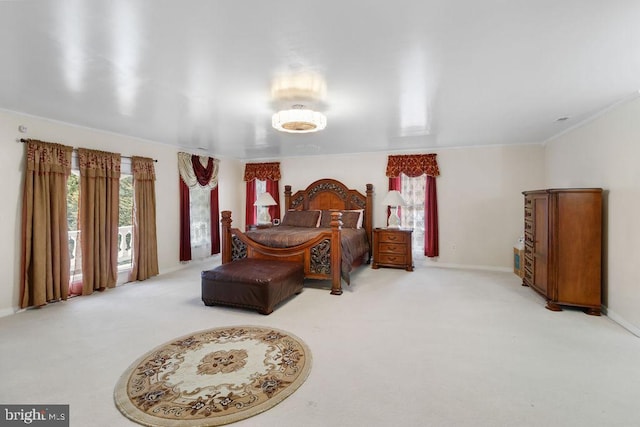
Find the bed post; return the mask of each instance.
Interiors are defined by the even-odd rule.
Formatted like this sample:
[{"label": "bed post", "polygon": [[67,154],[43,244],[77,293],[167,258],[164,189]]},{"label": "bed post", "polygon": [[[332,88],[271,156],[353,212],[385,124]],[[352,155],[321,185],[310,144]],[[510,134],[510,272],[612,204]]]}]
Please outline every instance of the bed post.
[{"label": "bed post", "polygon": [[222,258],[221,263],[224,264],[228,263],[232,261],[232,246],[231,225],[232,221],[231,216],[231,211],[221,211],[222,218],[221,222],[222,226]]},{"label": "bed post", "polygon": [[341,219],[342,213],[337,211],[331,213],[331,230],[332,234],[331,243],[331,278],[332,282],[331,295],[340,295],[343,293],[341,285],[342,278],[341,273],[342,268],[341,242],[341,238],[340,238],[342,223]]},{"label": "bed post", "polygon": [[292,197],[291,185],[285,185],[285,189],[284,193],[285,199],[285,212],[289,210],[291,207],[291,195]]},{"label": "bed post", "polygon": [[370,261],[373,249],[373,239],[372,241],[373,233],[373,205],[374,207],[373,198],[373,193],[374,193],[372,184],[366,184],[366,203],[364,219],[365,224],[364,225],[367,233],[367,237],[369,241],[370,248],[369,254],[369,258],[368,262]]}]

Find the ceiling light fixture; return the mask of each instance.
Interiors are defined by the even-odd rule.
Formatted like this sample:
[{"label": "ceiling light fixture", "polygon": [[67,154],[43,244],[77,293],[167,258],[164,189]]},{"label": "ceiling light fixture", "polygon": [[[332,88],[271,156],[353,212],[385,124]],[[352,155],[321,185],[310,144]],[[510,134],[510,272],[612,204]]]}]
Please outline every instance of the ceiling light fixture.
[{"label": "ceiling light fixture", "polygon": [[272,116],[272,127],[280,131],[292,133],[308,133],[323,130],[326,126],[327,122],[324,114],[306,108],[302,105],[296,103],[291,109],[279,111]]}]

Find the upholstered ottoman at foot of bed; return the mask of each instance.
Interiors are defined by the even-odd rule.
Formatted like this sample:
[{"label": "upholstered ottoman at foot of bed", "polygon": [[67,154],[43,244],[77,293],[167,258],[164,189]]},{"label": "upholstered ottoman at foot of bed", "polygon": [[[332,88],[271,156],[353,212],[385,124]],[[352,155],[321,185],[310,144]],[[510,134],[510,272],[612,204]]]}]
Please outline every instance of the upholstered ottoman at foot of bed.
[{"label": "upholstered ottoman at foot of bed", "polygon": [[289,297],[302,291],[304,278],[303,264],[295,262],[246,258],[225,264],[201,273],[202,299],[206,306],[225,305],[258,310],[262,314],[270,314],[276,305]]}]

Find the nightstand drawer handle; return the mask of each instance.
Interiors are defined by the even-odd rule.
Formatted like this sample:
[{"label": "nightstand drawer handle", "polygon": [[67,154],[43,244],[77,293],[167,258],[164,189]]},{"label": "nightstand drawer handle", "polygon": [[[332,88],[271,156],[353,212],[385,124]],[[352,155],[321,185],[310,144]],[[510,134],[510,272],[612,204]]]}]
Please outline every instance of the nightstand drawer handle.
[{"label": "nightstand drawer handle", "polygon": [[396,261],[397,258],[394,256],[390,256],[387,258],[391,261]]},{"label": "nightstand drawer handle", "polygon": [[397,240],[397,236],[395,236],[391,235],[393,236],[388,236],[388,240],[394,241],[392,240]]}]

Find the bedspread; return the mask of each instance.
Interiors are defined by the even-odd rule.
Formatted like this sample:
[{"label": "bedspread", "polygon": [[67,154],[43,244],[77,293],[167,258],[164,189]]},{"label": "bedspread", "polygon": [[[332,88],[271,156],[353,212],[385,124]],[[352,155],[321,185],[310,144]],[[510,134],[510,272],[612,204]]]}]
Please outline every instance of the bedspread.
[{"label": "bedspread", "polygon": [[[317,228],[282,226],[268,228],[249,231],[245,233],[248,238],[266,246],[281,248],[293,247],[304,243],[316,237],[319,233],[332,230],[329,228]],[[341,247],[342,249],[341,272],[343,279],[348,283],[350,282],[349,277],[354,260],[368,253],[370,249],[365,229],[342,228],[341,231]]]}]

